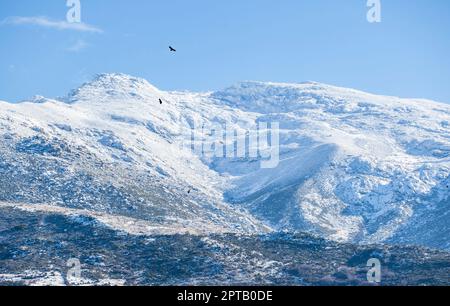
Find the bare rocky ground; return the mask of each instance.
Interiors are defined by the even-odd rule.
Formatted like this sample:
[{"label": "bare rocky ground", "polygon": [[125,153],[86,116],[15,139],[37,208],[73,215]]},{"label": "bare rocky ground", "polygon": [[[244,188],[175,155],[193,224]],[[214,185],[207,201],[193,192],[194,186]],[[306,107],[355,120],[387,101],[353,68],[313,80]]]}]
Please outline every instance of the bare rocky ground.
[{"label": "bare rocky ground", "polygon": [[[450,285],[450,253],[417,247],[393,246],[364,246],[332,242],[306,234],[271,234],[255,236],[225,235],[198,236],[186,235],[151,236],[128,234],[108,228],[88,217],[72,217],[49,213],[27,212],[12,208],[0,208],[0,285],[368,285],[366,278],[368,269],[366,265],[369,258],[379,258],[382,264],[382,285]],[[66,277],[69,269],[67,263],[70,258],[77,258],[82,264],[81,279],[75,281]]]}]

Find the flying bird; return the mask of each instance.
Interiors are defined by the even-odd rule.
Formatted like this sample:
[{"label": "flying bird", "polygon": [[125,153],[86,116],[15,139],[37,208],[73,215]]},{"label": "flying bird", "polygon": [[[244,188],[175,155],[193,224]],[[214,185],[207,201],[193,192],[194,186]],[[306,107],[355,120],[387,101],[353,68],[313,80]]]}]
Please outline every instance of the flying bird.
[{"label": "flying bird", "polygon": [[172,52],[176,52],[176,49],[172,48],[174,47],[169,46],[170,51]]},{"label": "flying bird", "polygon": [[160,98],[159,101],[160,105],[164,104],[163,103],[163,102]]}]

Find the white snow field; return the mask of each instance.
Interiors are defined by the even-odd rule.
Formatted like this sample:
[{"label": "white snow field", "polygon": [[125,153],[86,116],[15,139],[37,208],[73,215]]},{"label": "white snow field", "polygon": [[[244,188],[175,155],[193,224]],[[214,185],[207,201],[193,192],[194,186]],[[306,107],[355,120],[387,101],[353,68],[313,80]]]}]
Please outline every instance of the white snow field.
[{"label": "white snow field", "polygon": [[[0,202],[30,210],[26,205],[42,205],[42,210],[60,211],[66,209],[69,216],[76,210],[96,212],[89,215],[105,220],[108,213],[115,217],[106,223],[113,227],[116,223],[123,231],[126,224],[118,216],[143,221],[142,226],[128,230],[141,233],[148,227],[153,235],[160,228],[162,233],[221,233],[225,232],[260,233],[271,231],[307,231],[336,241],[364,243],[393,243],[416,244],[450,250],[450,105],[426,100],[379,96],[358,91],[311,82],[293,84],[242,82],[222,91],[209,93],[173,92],[161,91],[142,79],[120,74],[103,74],[72,92],[66,98],[50,99],[39,97],[17,104],[0,102]],[[190,149],[191,127],[204,126],[206,131],[220,124],[237,131],[251,131],[258,122],[280,123],[280,162],[276,168],[262,169],[261,158],[204,155]],[[208,136],[195,129],[195,141]],[[224,147],[233,148],[234,142],[225,142]]]}]

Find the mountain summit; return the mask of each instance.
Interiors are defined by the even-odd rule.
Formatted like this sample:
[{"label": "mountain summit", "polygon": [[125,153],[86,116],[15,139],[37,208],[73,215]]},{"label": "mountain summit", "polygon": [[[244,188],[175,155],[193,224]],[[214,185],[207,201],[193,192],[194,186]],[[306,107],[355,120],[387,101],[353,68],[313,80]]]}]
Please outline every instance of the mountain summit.
[{"label": "mountain summit", "polygon": [[125,74],[115,73],[105,74],[107,73],[97,75],[94,80],[83,85],[69,94],[68,99],[70,103],[93,100],[96,99],[103,101],[106,99],[115,99],[119,98],[123,99],[138,98],[144,99],[146,97],[150,94],[159,94],[159,90],[144,79],[130,76]]}]

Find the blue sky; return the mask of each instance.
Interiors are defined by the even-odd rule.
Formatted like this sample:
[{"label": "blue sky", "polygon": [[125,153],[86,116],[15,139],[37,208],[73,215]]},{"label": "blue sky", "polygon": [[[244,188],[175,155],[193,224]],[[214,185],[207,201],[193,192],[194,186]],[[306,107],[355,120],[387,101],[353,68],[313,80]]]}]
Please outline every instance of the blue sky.
[{"label": "blue sky", "polygon": [[[39,94],[49,97],[65,95],[68,91],[91,79],[96,73],[121,72],[145,78],[163,90],[191,90],[204,91],[221,89],[239,81],[252,80],[288,82],[317,81],[381,94],[432,99],[450,103],[450,0],[382,0],[382,23],[371,24],[366,21],[366,0],[113,0],[81,0],[83,28],[64,28],[67,13],[66,0],[0,0],[0,100],[17,101]],[[168,52],[168,45],[173,45],[179,51],[175,54]]]}]

